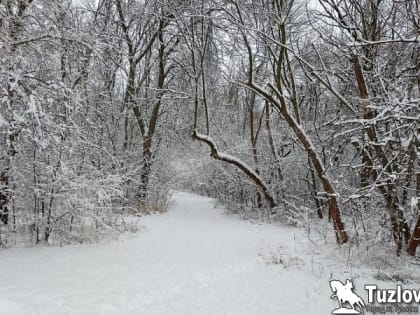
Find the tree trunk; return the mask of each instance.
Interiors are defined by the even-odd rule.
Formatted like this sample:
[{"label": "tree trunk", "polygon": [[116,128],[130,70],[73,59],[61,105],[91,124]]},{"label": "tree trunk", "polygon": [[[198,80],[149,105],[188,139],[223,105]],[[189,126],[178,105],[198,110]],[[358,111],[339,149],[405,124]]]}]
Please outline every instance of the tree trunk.
[{"label": "tree trunk", "polygon": [[345,244],[348,240],[348,236],[341,218],[340,207],[339,208],[338,196],[332,183],[327,174],[323,163],[315,147],[309,137],[301,126],[289,112],[283,96],[277,89],[270,84],[267,85],[274,91],[279,98],[279,102],[271,95],[252,82],[252,73],[249,78],[248,85],[251,88],[277,108],[304,148],[307,153],[309,158],[312,163],[319,178],[328,197],[329,213],[333,221],[333,226],[334,226],[338,244]]},{"label": "tree trunk", "polygon": [[[251,94],[248,111],[249,109],[249,115],[250,137],[250,141],[252,148],[252,153],[253,159],[255,166],[255,173],[260,176],[260,172],[258,166],[258,155],[257,142],[261,125],[261,122],[262,116],[258,119],[259,123],[256,129],[255,126],[255,121],[258,117],[254,117],[255,97],[255,92],[251,92]],[[258,208],[262,208],[262,197],[260,191],[257,190],[257,206]]]},{"label": "tree trunk", "polygon": [[415,226],[407,246],[407,251],[409,255],[414,256],[417,248],[420,243],[420,173],[419,171],[416,175],[416,192],[417,204],[418,218]]},{"label": "tree trunk", "polygon": [[147,194],[150,177],[152,162],[152,139],[148,137],[144,139],[143,146],[143,165],[141,170],[141,174],[139,190],[139,198],[142,202],[143,201],[147,199]]},{"label": "tree trunk", "polygon": [[9,194],[7,190],[9,186],[9,181],[7,171],[3,171],[0,175],[0,183],[3,187],[0,191],[0,220],[3,224],[7,225],[8,223],[8,218],[9,210],[8,206],[9,200]]},{"label": "tree trunk", "polygon": [[[397,255],[400,255],[404,242],[403,235],[407,243],[409,235],[408,225],[405,220],[403,211],[401,210],[397,190],[394,182],[388,182],[385,189],[384,185],[378,187],[385,200],[387,208],[389,213],[393,237],[397,247]],[[364,118],[371,121],[374,117],[374,114],[370,107],[371,107],[369,96],[361,65],[360,64],[358,56],[354,55],[352,58],[353,67],[359,91],[360,96],[363,102]],[[388,173],[393,174],[393,169],[383,149],[379,144],[377,134],[374,126],[367,126],[364,130],[366,133],[370,142],[372,143],[373,149],[382,166]],[[365,153],[365,162],[370,164],[373,168],[373,162],[367,157],[367,153]]]},{"label": "tree trunk", "polygon": [[408,243],[407,250],[408,254],[412,256],[414,256],[417,248],[420,243],[420,215],[419,215],[411,237]]},{"label": "tree trunk", "polygon": [[317,195],[318,195],[318,191],[317,186],[315,173],[311,162],[309,159],[308,163],[309,167],[310,183],[309,187],[310,185],[311,194],[314,200],[316,207],[317,214],[320,219],[323,219],[322,206],[321,202]]},{"label": "tree trunk", "polygon": [[309,137],[297,122],[290,114],[284,105],[279,108],[282,115],[294,132],[297,137],[304,147],[313,166],[319,178],[328,197],[329,213],[332,219],[338,244],[345,244],[348,240],[348,236],[342,221],[338,199],[338,195],[332,183],[327,174],[322,161]]},{"label": "tree trunk", "polygon": [[[141,118],[139,113],[134,115],[138,118],[140,129],[143,130],[143,164],[141,174],[141,181],[139,190],[140,196],[144,200],[147,196],[147,192],[149,183],[153,160],[152,148],[153,140],[157,126],[160,113],[160,109],[162,102],[162,98],[166,75],[165,70],[165,45],[163,35],[164,22],[162,19],[159,24],[158,40],[159,40],[158,69],[158,75],[156,87],[157,89],[157,100],[153,108],[148,124],[147,132],[145,132],[143,120]],[[134,107],[138,110],[138,107]]]}]

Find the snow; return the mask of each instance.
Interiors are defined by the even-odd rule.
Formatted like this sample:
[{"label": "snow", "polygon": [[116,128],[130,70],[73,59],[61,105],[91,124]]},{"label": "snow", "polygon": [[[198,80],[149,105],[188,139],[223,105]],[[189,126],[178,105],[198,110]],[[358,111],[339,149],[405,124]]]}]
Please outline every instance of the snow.
[{"label": "snow", "polygon": [[23,315],[26,313],[25,312],[22,307],[21,307],[15,302],[10,300],[0,299],[0,312],[1,314],[14,315]]},{"label": "snow", "polygon": [[[144,217],[142,223],[147,227],[130,239],[105,243],[62,247],[19,248],[0,251],[0,315],[22,314],[33,315],[144,314],[282,314],[306,315],[328,314],[339,305],[330,298],[329,280],[331,276],[341,277],[341,281],[352,276],[348,271],[338,269],[335,261],[323,265],[306,251],[307,238],[300,229],[263,224],[252,224],[224,214],[222,209],[214,207],[213,200],[191,194],[177,192],[174,196],[174,204],[167,214]],[[355,279],[356,288],[359,280]],[[364,277],[363,281],[371,279]]]}]

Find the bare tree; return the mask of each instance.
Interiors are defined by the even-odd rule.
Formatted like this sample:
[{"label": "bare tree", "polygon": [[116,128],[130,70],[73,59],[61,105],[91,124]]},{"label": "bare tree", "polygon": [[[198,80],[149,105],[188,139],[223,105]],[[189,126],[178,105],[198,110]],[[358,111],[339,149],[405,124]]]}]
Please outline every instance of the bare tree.
[{"label": "bare tree", "polygon": [[[329,206],[329,212],[331,216],[336,234],[337,242],[341,244],[348,241],[348,237],[341,218],[337,192],[318,153],[316,148],[301,124],[298,95],[296,86],[294,68],[289,55],[287,31],[290,16],[294,10],[294,5],[293,1],[274,1],[270,7],[269,13],[264,12],[264,17],[273,16],[273,27],[266,30],[266,33],[258,31],[258,27],[250,24],[251,19],[250,15],[244,16],[245,12],[238,2],[232,2],[234,9],[235,15],[230,14],[232,20],[240,29],[248,58],[248,77],[246,85],[273,106],[280,114],[291,129],[300,143],[302,144],[320,180],[327,195]],[[271,77],[267,77],[266,81],[262,83],[256,81],[258,77],[255,73],[254,63],[257,56],[253,49],[254,43],[252,43],[250,37],[265,43],[270,42],[269,48],[272,60],[273,70]],[[268,90],[261,86],[268,86]],[[276,34],[274,39],[271,34]],[[261,4],[260,8],[264,8]]]},{"label": "bare tree", "polygon": [[[127,82],[123,99],[123,110],[129,110],[133,113],[142,136],[142,165],[138,195],[140,199],[146,198],[153,160],[153,141],[155,137],[161,110],[162,100],[165,93],[166,80],[170,69],[168,62],[171,52],[177,44],[177,40],[164,33],[169,24],[172,16],[164,6],[159,7],[157,2],[144,4],[134,1],[125,2],[121,0],[115,0],[119,21],[127,51]],[[124,147],[127,146],[128,136],[127,132],[128,113],[126,113],[125,127],[126,131]],[[146,104],[140,104],[140,99],[145,100]]]},{"label": "bare tree", "polygon": [[[408,141],[408,147],[402,143],[408,139],[415,137],[415,125],[413,121],[416,112],[414,108],[415,98],[412,87],[415,81],[408,76],[401,76],[398,69],[405,68],[409,73],[416,70],[411,64],[411,58],[391,56],[388,60],[383,60],[381,56],[394,54],[396,46],[400,47],[399,54],[409,55],[417,42],[414,29],[405,15],[410,16],[413,9],[401,4],[392,5],[383,1],[368,1],[364,2],[350,1],[344,5],[333,0],[321,0],[321,4],[329,23],[334,25],[339,31],[340,36],[333,36],[325,41],[330,42],[338,53],[351,60],[353,73],[348,75],[349,81],[355,80],[361,103],[359,112],[364,122],[360,129],[359,141],[352,141],[362,158],[363,167],[360,173],[362,196],[369,193],[373,188],[378,190],[383,197],[390,221],[393,237],[397,247],[397,254],[400,254],[410,238],[410,229],[405,216],[404,206],[409,187],[412,183],[414,156],[405,152],[413,152],[413,141]],[[397,97],[397,87],[385,82],[396,81],[399,87],[404,86],[411,92],[404,101],[400,98],[399,104],[394,104]],[[394,111],[396,105],[405,114],[406,120]],[[406,183],[405,188],[399,189],[399,184],[404,178]],[[391,125],[402,126],[392,131]],[[408,172],[407,177],[403,174],[402,169]]]}]

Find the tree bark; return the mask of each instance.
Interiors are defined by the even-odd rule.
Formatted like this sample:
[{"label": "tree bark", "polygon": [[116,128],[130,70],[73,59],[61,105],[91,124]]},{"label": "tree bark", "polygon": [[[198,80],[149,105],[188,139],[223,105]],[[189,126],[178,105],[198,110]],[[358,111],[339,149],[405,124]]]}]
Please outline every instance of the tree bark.
[{"label": "tree bark", "polygon": [[274,159],[274,166],[277,177],[277,180],[280,184],[280,197],[277,192],[277,196],[279,197],[284,208],[287,212],[289,210],[289,206],[285,200],[286,190],[284,184],[284,178],[280,160],[280,158],[276,144],[274,140],[273,134],[271,126],[271,119],[270,115],[271,109],[270,103],[266,100],[265,109],[265,123],[271,151]]},{"label": "tree bark", "polygon": [[8,176],[7,171],[3,171],[0,174],[0,182],[3,187],[1,187],[0,192],[0,220],[3,224],[7,225],[8,223],[8,218],[9,210],[8,206],[9,200],[9,194],[8,190],[9,184],[9,178]]},{"label": "tree bark", "polygon": [[[261,130],[262,114],[259,118],[254,115],[255,105],[255,92],[251,91],[251,95],[250,98],[248,112],[249,110],[249,115],[250,137],[250,141],[252,148],[252,153],[253,159],[255,166],[255,172],[257,175],[261,175],[258,166],[258,155],[257,142],[259,134],[260,128]],[[257,207],[260,208],[262,207],[262,197],[259,191],[257,191]],[[255,128],[255,121],[257,117],[259,122],[257,128]]]},{"label": "tree bark", "polygon": [[418,218],[415,226],[407,246],[407,251],[409,255],[414,256],[416,252],[417,247],[420,245],[420,173],[419,171],[416,175],[416,190],[417,206]]},{"label": "tree bark", "polygon": [[348,236],[341,218],[341,213],[338,200],[338,195],[332,183],[327,174],[321,159],[316,150],[316,149],[305,132],[293,117],[288,112],[285,107],[282,107],[281,112],[284,117],[305,149],[319,178],[328,197],[329,213],[332,219],[335,230],[338,245],[339,244],[345,244],[348,240]]},{"label": "tree bark", "polygon": [[408,243],[407,249],[407,253],[412,256],[414,256],[417,248],[420,243],[420,216],[419,214],[418,219],[414,228],[414,230]]},{"label": "tree bark", "polygon": [[[408,224],[405,220],[403,210],[401,209],[397,190],[394,183],[390,181],[387,181],[386,189],[383,185],[378,187],[385,200],[387,208],[389,213],[393,237],[397,247],[397,255],[400,255],[404,242],[407,243],[409,236]],[[362,68],[360,64],[358,56],[354,55],[352,58],[353,67],[359,91],[360,96],[363,102],[364,118],[371,121],[374,117],[374,114],[370,107],[371,106],[370,102],[369,95]],[[373,149],[382,166],[388,173],[393,174],[393,169],[382,147],[378,142],[378,137],[374,126],[370,125],[364,129],[370,142],[372,143]],[[365,163],[369,163],[373,168],[373,162],[368,158],[367,153],[364,153],[365,157]]]},{"label": "tree bark", "polygon": [[303,146],[317,174],[328,197],[329,213],[332,219],[338,244],[345,244],[348,240],[348,236],[341,218],[341,213],[338,200],[338,195],[333,185],[326,172],[326,170],[320,157],[317,152],[316,148],[313,144],[309,137],[301,126],[289,112],[284,98],[278,90],[270,84],[268,84],[279,98],[279,102],[271,95],[252,82],[252,73],[248,85],[248,86],[255,91],[279,110],[280,113]]},{"label": "tree bark", "polygon": [[153,140],[158,122],[162,100],[163,89],[164,87],[166,74],[165,73],[165,45],[163,35],[163,29],[165,25],[162,19],[159,24],[158,39],[159,43],[158,66],[158,77],[156,86],[157,90],[157,100],[153,108],[148,124],[147,132],[143,136],[143,166],[141,172],[140,194],[141,198],[146,198],[152,168],[153,160],[152,148]]},{"label": "tree bark", "polygon": [[308,161],[310,180],[310,189],[312,193],[311,193],[315,203],[316,207],[317,214],[320,219],[323,219],[322,206],[321,202],[317,195],[318,195],[318,191],[317,186],[315,173],[312,164],[310,160]]}]

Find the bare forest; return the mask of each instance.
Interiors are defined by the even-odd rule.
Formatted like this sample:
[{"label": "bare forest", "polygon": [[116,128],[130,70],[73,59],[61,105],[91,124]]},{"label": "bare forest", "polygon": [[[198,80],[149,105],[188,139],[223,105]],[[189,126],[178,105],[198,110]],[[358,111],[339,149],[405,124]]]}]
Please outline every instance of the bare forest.
[{"label": "bare forest", "polygon": [[138,228],[134,220],[153,213],[167,211],[173,191],[188,191],[214,198],[230,212],[246,220],[299,227],[319,242],[384,251],[410,260],[420,243],[420,48],[420,2],[416,0],[323,0],[306,2],[298,0],[102,0],[95,1],[46,0],[0,0],[0,247],[60,245],[97,241],[109,233],[135,232]]}]

